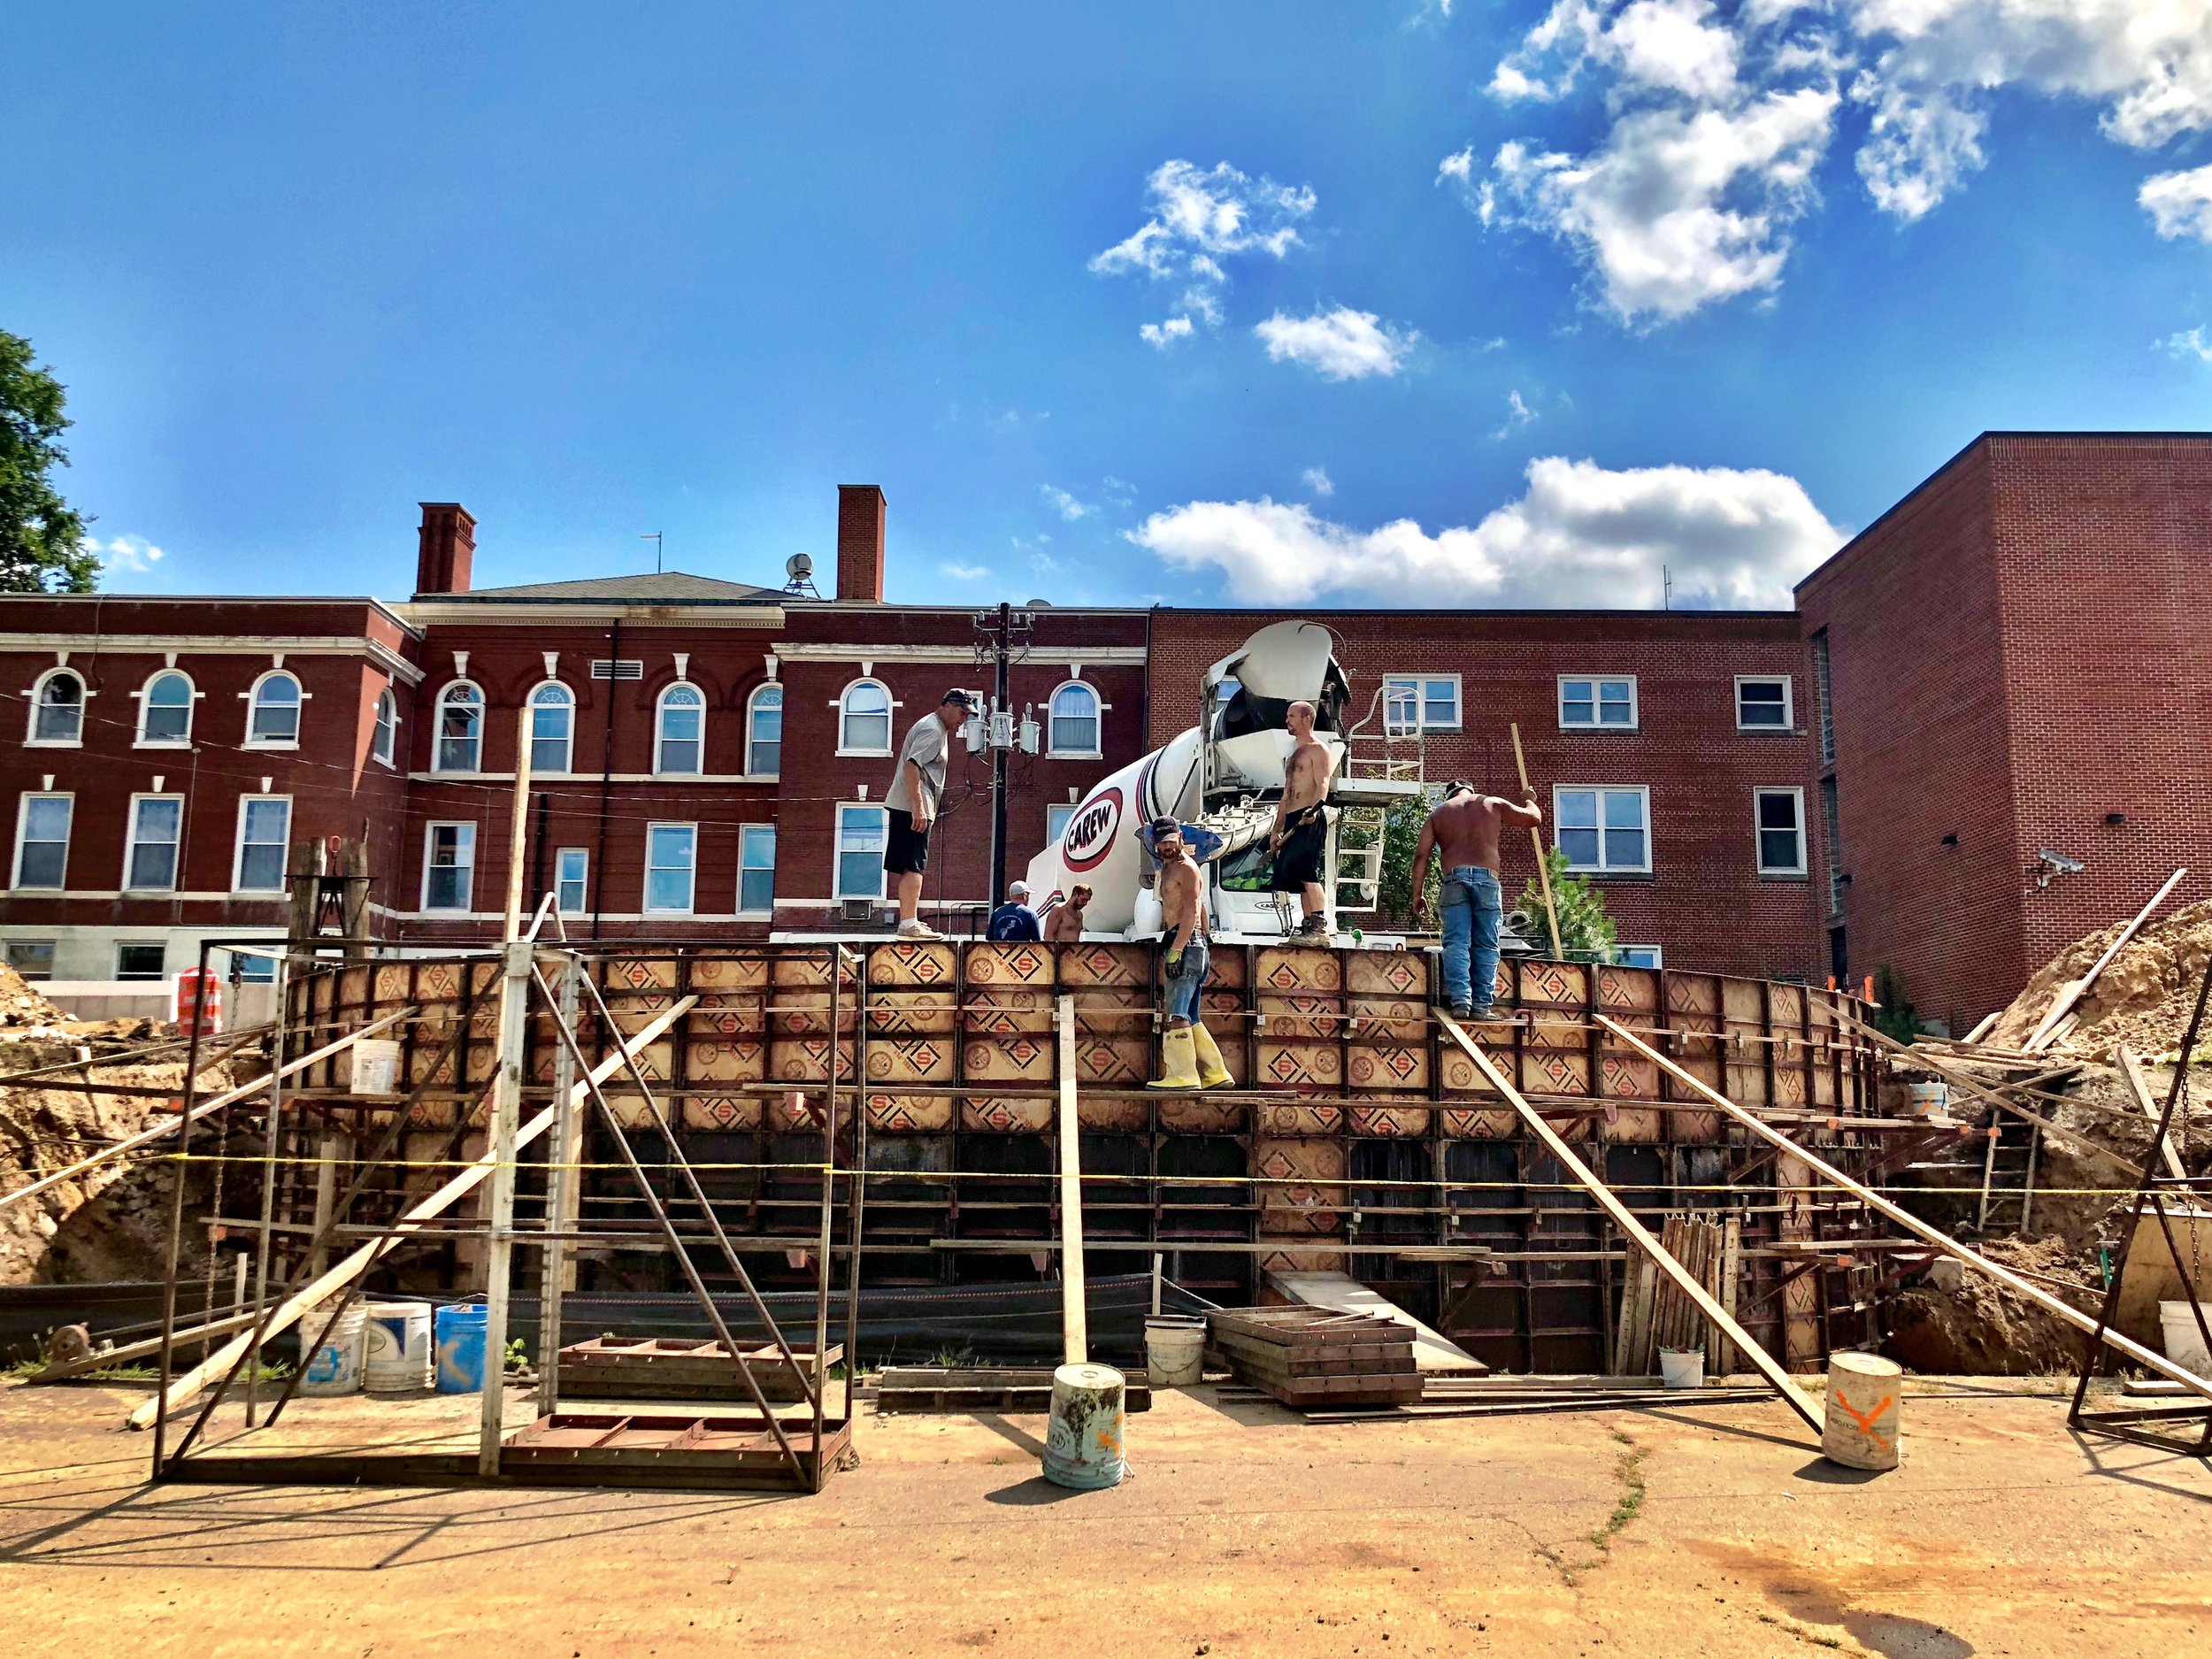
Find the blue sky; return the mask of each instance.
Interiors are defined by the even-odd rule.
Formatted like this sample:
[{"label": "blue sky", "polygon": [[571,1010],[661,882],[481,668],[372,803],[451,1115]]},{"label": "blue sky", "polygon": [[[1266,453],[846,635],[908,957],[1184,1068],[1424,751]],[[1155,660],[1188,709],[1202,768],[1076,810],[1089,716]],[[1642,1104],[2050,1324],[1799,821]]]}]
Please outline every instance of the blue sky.
[{"label": "blue sky", "polygon": [[832,553],[835,484],[879,481],[890,498],[889,595],[900,600],[1652,604],[1663,562],[1684,603],[1771,603],[1808,565],[1986,427],[2202,428],[2212,408],[2212,14],[2200,0],[1780,0],[1153,6],[1121,0],[1079,18],[1035,5],[569,8],[552,6],[19,7],[0,22],[0,328],[27,335],[71,388],[71,499],[96,516],[116,590],[406,593],[418,500],[459,498],[480,517],[480,586],[651,568],[641,532],[662,531],[671,568],[769,582],[791,552]]}]

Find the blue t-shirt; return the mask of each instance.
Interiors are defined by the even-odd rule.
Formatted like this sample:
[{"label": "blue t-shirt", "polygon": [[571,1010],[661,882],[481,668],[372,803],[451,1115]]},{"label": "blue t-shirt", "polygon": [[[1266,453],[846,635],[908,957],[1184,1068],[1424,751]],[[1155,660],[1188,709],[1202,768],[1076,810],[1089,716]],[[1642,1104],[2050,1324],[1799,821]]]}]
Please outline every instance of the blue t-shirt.
[{"label": "blue t-shirt", "polygon": [[987,937],[991,941],[1000,942],[1039,942],[1041,939],[1041,926],[1035,912],[1026,906],[1017,902],[1010,902],[997,908],[991,915],[987,928]]}]

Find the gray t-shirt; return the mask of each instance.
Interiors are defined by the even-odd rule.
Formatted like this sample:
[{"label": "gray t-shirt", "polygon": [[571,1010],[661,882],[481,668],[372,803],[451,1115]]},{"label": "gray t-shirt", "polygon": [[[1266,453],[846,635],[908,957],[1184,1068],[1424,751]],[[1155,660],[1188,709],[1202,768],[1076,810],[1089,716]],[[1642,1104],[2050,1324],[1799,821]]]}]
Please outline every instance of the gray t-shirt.
[{"label": "gray t-shirt", "polygon": [[884,798],[887,807],[911,813],[917,809],[910,785],[909,761],[918,766],[924,779],[925,809],[933,818],[944,787],[949,733],[933,711],[915,723],[907,734],[897,760],[894,779]]}]

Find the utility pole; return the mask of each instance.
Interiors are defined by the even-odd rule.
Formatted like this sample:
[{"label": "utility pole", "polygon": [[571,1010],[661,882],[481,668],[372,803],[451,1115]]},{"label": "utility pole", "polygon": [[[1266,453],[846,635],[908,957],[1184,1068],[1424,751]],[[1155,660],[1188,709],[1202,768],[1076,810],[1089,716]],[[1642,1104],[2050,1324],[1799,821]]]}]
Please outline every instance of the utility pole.
[{"label": "utility pole", "polygon": [[1002,601],[994,611],[978,612],[974,619],[978,632],[977,657],[979,665],[987,660],[995,674],[990,705],[983,717],[984,738],[992,757],[992,822],[988,884],[990,902],[994,907],[1004,901],[1006,876],[1008,769],[1010,750],[1018,747],[1034,754],[1037,733],[1033,721],[1018,721],[1010,707],[1010,664],[1026,655],[1032,615]]}]

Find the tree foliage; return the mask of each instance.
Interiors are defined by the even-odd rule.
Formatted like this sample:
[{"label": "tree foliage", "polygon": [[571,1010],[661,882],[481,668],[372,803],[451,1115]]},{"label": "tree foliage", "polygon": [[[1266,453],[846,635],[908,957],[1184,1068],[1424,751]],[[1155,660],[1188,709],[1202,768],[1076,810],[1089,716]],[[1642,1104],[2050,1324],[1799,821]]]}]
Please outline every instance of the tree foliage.
[{"label": "tree foliage", "polygon": [[[1386,810],[1384,821],[1385,849],[1382,863],[1377,925],[1382,927],[1408,931],[1415,926],[1416,905],[1410,876],[1419,837],[1432,803],[1425,796],[1399,801]],[[1423,897],[1429,914],[1434,918],[1440,887],[1440,872],[1432,861]]]},{"label": "tree foliage", "polygon": [[1879,1004],[1870,1023],[1897,1042],[1910,1044],[1920,1030],[1919,1018],[1901,979],[1890,966],[1885,964],[1877,972],[1874,991],[1875,1001]]},{"label": "tree foliage", "polygon": [[1514,918],[1516,931],[1536,944],[1539,954],[1570,960],[1608,962],[1613,960],[1617,941],[1617,925],[1606,911],[1602,893],[1586,879],[1570,873],[1566,855],[1555,847],[1547,850],[1546,856],[1560,938],[1554,941],[1540,883],[1532,879],[1520,895]]},{"label": "tree foliage", "polygon": [[50,472],[69,462],[58,440],[69,423],[64,413],[65,390],[48,369],[35,365],[29,341],[0,330],[0,593],[90,592],[96,584],[100,565],[83,538],[85,519],[67,504],[53,484]]}]

